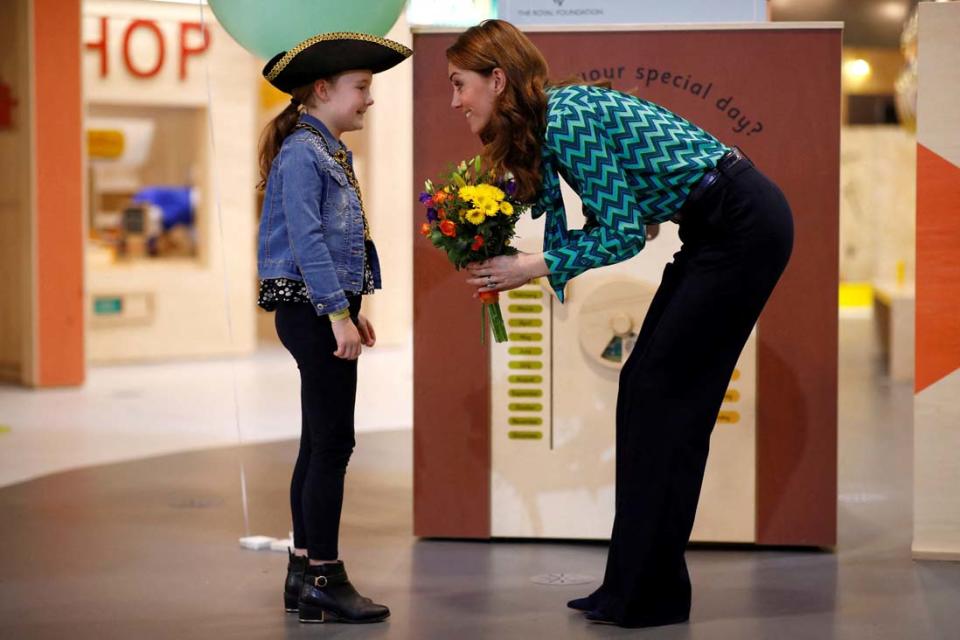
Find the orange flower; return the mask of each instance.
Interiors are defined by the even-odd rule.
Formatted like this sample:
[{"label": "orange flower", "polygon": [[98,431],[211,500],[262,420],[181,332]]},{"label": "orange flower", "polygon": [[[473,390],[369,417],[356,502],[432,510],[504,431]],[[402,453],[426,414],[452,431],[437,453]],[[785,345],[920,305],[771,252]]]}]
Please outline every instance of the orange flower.
[{"label": "orange flower", "polygon": [[476,235],[472,244],[471,247],[472,250],[475,251],[479,250],[484,244],[484,238],[480,235]]},{"label": "orange flower", "polygon": [[440,222],[439,227],[444,236],[453,237],[456,235],[456,225],[452,221],[444,219]]},{"label": "orange flower", "polygon": [[440,220],[445,220],[447,217],[446,213],[442,208],[438,208],[440,209],[437,209],[438,216]]},{"label": "orange flower", "polygon": [[430,224],[425,222],[426,223],[422,223],[421,227],[420,232],[422,235],[427,236],[431,233],[431,226]]}]

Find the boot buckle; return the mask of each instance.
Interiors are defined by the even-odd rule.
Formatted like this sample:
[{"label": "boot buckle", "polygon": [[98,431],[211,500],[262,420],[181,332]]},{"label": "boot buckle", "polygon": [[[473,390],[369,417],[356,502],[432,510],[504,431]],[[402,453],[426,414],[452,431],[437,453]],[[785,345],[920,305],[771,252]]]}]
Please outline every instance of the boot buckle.
[{"label": "boot buckle", "polygon": [[314,581],[314,585],[319,588],[326,587],[328,583],[327,576],[316,576]]}]

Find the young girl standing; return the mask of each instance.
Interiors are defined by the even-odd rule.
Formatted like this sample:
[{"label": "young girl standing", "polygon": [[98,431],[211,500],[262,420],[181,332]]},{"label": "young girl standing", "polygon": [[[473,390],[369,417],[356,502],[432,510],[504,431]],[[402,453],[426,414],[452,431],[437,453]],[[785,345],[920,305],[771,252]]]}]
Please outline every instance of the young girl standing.
[{"label": "young girl standing", "polygon": [[365,111],[374,104],[370,92],[373,74],[392,68],[413,53],[401,44],[364,33],[319,34],[270,59],[262,73],[272,85],[291,95],[290,104],[265,128],[260,145],[261,188],[265,189],[258,241],[259,306],[276,313],[275,321],[279,339],[296,360],[301,380],[302,433],[290,493],[295,549],[289,556],[284,599],[286,611],[298,611],[300,622],[378,622],[389,616],[388,608],[359,595],[349,581],[337,547],[346,467],[354,446],[354,415],[358,357],[363,346],[373,347],[376,338],[373,327],[360,311],[362,297],[381,287],[380,268],[349,151],[340,140],[342,133],[362,129]]}]

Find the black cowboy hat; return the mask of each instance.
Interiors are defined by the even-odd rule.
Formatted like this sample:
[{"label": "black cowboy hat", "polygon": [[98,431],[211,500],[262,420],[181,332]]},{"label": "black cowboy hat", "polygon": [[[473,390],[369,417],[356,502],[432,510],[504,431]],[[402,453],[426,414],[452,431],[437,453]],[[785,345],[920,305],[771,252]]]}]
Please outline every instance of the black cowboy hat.
[{"label": "black cowboy hat", "polygon": [[262,74],[273,86],[287,93],[298,87],[344,71],[362,69],[378,73],[393,67],[412,55],[412,50],[394,41],[364,33],[346,32],[322,33],[303,41],[288,51],[278,53],[264,67]]}]

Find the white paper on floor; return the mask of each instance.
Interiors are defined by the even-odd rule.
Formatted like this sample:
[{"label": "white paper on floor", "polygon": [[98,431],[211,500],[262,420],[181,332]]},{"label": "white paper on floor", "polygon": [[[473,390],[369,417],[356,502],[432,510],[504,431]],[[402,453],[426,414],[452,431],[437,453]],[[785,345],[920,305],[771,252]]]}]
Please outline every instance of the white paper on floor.
[{"label": "white paper on floor", "polygon": [[240,545],[244,548],[254,550],[261,550],[270,549],[272,543],[276,541],[276,538],[259,535],[247,536],[239,538]]},{"label": "white paper on floor", "polygon": [[267,550],[279,552],[285,552],[289,549],[293,549],[293,531],[288,533],[288,537],[283,539],[261,535],[247,536],[239,538],[239,543],[241,547],[252,550]]}]

